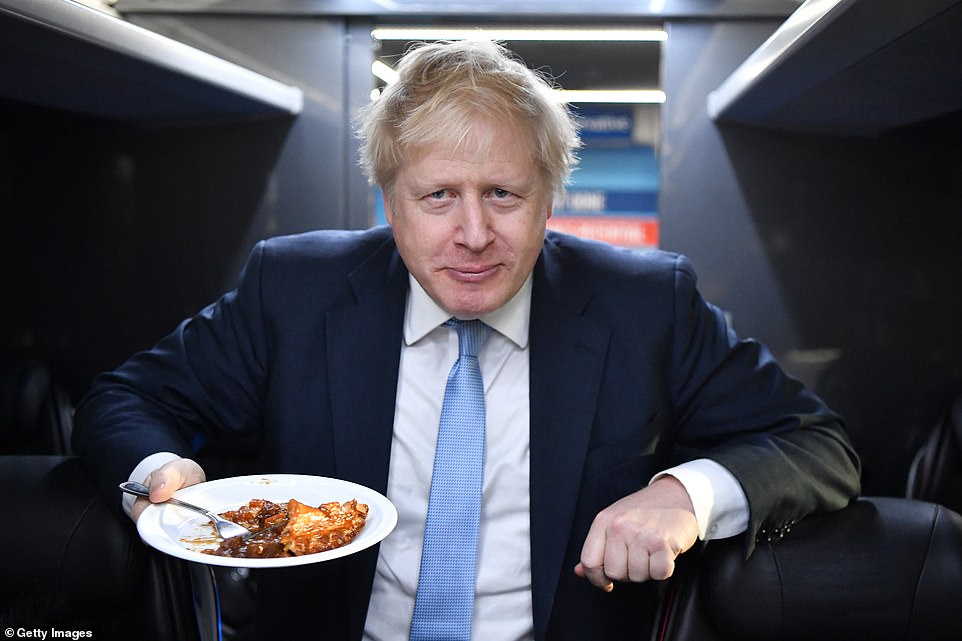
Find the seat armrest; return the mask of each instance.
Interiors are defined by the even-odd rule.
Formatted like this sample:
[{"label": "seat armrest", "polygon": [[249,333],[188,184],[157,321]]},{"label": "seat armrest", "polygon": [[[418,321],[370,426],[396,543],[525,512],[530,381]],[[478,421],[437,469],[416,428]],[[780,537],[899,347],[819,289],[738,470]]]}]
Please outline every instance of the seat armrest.
[{"label": "seat armrest", "polygon": [[792,641],[870,639],[877,641],[962,639],[962,618],[959,614],[958,594],[962,594],[962,516],[937,504],[898,498],[860,498],[842,511],[810,517],[797,525],[788,537],[774,543],[760,546],[746,562],[741,543],[732,539],[708,544],[699,572],[705,615],[725,639]]}]

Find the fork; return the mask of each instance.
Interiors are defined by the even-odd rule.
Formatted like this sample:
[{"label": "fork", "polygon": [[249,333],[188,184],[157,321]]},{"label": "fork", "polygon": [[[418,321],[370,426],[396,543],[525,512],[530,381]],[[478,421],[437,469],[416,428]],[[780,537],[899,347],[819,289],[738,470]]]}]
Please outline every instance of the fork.
[{"label": "fork", "polygon": [[[247,528],[232,522],[208,510],[172,497],[168,499],[166,503],[201,513],[211,521],[218,536],[225,539],[237,536],[248,536],[252,534]],[[119,488],[124,492],[137,496],[149,498],[149,489],[141,483],[131,481],[119,484]]]}]

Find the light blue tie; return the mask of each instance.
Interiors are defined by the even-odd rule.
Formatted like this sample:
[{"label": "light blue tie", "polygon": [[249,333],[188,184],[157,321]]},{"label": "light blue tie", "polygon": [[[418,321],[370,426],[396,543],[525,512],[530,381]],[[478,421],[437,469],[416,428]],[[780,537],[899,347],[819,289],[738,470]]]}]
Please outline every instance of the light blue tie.
[{"label": "light blue tie", "polygon": [[457,330],[459,341],[459,356],[448,377],[441,413],[417,592],[410,636],[411,641],[466,641],[470,640],[475,588],[478,530],[482,494],[485,416],[483,383],[477,356],[491,328],[478,320],[462,321],[452,319],[444,324]]}]

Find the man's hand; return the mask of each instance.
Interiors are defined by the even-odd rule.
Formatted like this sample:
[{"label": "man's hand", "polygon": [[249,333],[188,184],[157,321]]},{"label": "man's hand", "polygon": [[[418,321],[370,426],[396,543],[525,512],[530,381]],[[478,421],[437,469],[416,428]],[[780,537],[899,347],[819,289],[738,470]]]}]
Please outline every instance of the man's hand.
[{"label": "man's hand", "polygon": [[163,502],[170,498],[174,492],[180,488],[204,482],[206,478],[204,470],[194,460],[182,458],[167,463],[149,474],[143,483],[150,488],[150,499],[142,498],[137,498],[131,509],[130,517],[136,522],[143,511],[151,503]]},{"label": "man's hand", "polygon": [[690,499],[683,485],[675,477],[663,476],[645,488],[614,503],[595,517],[583,547],[580,561],[575,568],[575,573],[605,591],[612,591],[615,581],[643,582],[650,579],[663,580],[673,575],[676,557],[690,548],[697,541],[698,527]]}]

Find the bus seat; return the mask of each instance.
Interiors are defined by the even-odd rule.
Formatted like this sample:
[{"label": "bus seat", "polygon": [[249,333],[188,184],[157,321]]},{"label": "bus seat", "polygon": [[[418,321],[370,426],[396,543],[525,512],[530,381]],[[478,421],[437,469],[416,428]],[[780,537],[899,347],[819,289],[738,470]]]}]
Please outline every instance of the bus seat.
[{"label": "bus seat", "polygon": [[812,516],[795,525],[789,534],[774,543],[761,544],[749,559],[745,560],[743,542],[736,538],[709,542],[679,564],[666,599],[665,617],[656,637],[662,641],[840,641],[857,638],[878,641],[950,641],[962,639],[962,619],[958,610],[958,595],[962,593],[962,516],[941,505],[922,501],[887,497],[862,497],[841,511]]},{"label": "bus seat", "polygon": [[159,553],[142,543],[132,522],[121,512],[119,491],[115,506],[107,503],[76,457],[23,455],[0,457],[0,509],[5,522],[0,531],[0,564],[5,579],[0,583],[0,621],[5,629],[89,631],[94,639],[165,641],[201,641],[200,626],[196,615],[189,563]]}]

